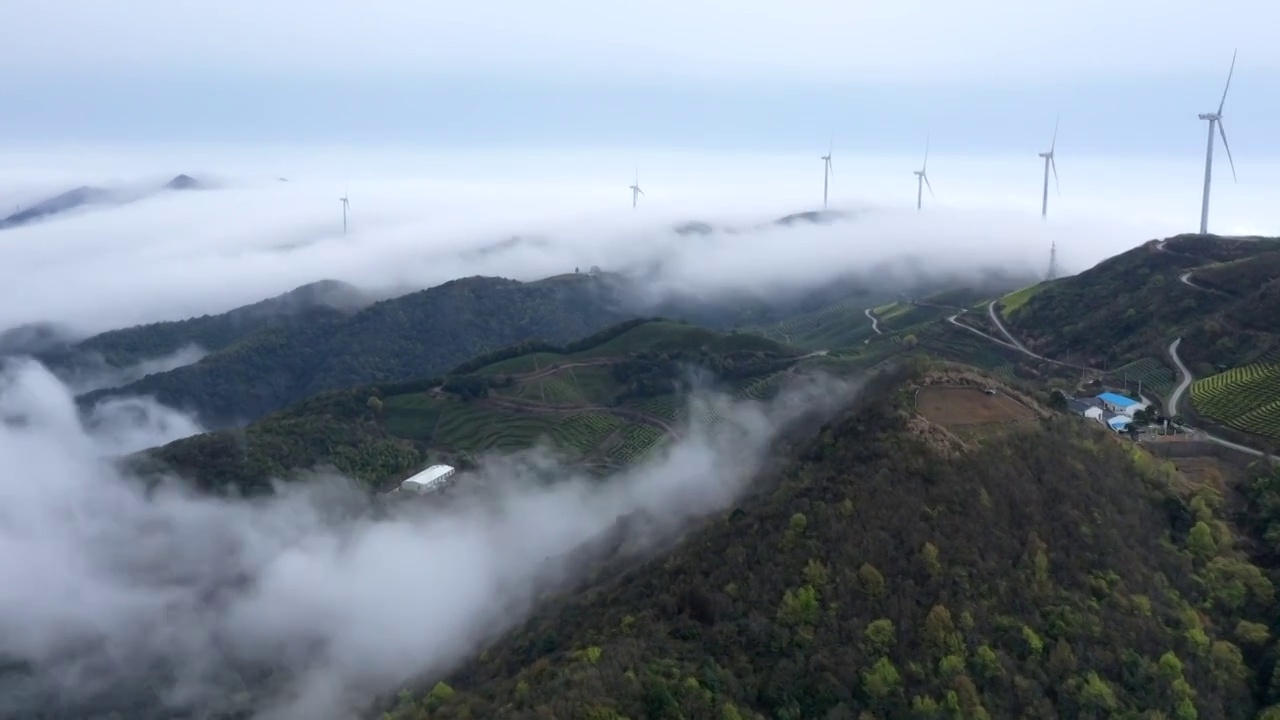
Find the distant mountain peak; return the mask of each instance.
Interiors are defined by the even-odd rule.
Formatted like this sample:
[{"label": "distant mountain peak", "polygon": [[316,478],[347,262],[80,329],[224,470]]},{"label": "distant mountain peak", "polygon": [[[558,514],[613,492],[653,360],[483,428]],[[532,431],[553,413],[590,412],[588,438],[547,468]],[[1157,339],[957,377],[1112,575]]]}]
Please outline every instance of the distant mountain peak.
[{"label": "distant mountain peak", "polygon": [[829,224],[839,219],[845,218],[846,214],[838,211],[826,210],[816,210],[794,213],[775,220],[775,224],[791,226],[799,222],[808,222],[814,224]]},{"label": "distant mountain peak", "polygon": [[699,221],[688,221],[677,226],[673,229],[677,234],[684,235],[696,234],[701,235],[707,235],[713,233],[715,228],[707,223]]},{"label": "distant mountain peak", "polygon": [[199,189],[203,187],[203,183],[196,179],[186,174],[179,174],[166,183],[165,187],[169,189],[183,190],[190,189]]},{"label": "distant mountain peak", "polygon": [[0,220],[0,229],[22,225],[41,218],[75,209],[88,204],[106,202],[110,196],[110,192],[102,188],[87,186],[81,186],[22,209]]}]

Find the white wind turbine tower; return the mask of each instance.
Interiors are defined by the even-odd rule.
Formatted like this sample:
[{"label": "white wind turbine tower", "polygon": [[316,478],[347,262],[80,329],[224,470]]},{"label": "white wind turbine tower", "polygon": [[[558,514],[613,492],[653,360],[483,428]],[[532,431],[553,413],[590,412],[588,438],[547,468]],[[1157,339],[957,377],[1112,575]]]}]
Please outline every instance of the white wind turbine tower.
[{"label": "white wind turbine tower", "polygon": [[824,181],[823,208],[826,209],[828,205],[828,200],[829,178],[833,176],[832,154],[833,144],[833,134],[830,140],[828,153],[820,158],[824,163]]},{"label": "white wind turbine tower", "polygon": [[639,186],[638,179],[638,168],[636,169],[635,182],[630,188],[633,196],[633,209],[636,209],[638,196],[644,194]]},{"label": "white wind turbine tower", "polygon": [[1199,119],[1209,121],[1208,138],[1200,230],[1201,235],[1207,234],[1207,221],[1209,205],[1213,155],[1215,140],[1214,136],[1215,126],[1221,136],[1231,167],[1234,181],[1236,179],[1234,165],[1222,120],[1223,109],[1233,73],[1236,60],[1237,51],[1233,51],[1233,57],[1226,84],[1217,112],[1200,114]]},{"label": "white wind turbine tower", "polygon": [[[1039,153],[1039,156],[1045,159],[1045,166],[1042,199],[1042,218],[1047,218],[1048,184],[1050,170],[1052,167],[1055,185],[1060,196],[1060,186],[1058,182],[1058,175],[1056,169],[1055,151],[1056,147],[1056,136],[1058,131],[1059,121],[1055,118],[1055,128],[1050,150],[1046,152]],[[1051,280],[1056,277],[1056,239],[1052,239],[1051,244],[1049,264],[1046,279]]]},{"label": "white wind turbine tower", "polygon": [[349,204],[348,193],[344,192],[343,196],[339,198],[342,205],[343,219],[343,231],[344,235],[347,234],[348,224],[348,208]]},{"label": "white wind turbine tower", "polygon": [[1056,145],[1056,137],[1058,130],[1059,121],[1055,118],[1055,128],[1050,150],[1046,152],[1039,153],[1039,156],[1045,159],[1044,178],[1042,200],[1042,217],[1047,217],[1048,186],[1050,170],[1052,168],[1055,184],[1060,196],[1060,186],[1058,183],[1058,175],[1056,171],[1055,151]]},{"label": "white wind turbine tower", "polygon": [[927,161],[929,150],[929,139],[927,136],[924,160],[921,170],[912,172],[918,177],[917,210],[919,211],[922,206],[922,195],[925,185],[930,190],[931,198],[935,197],[934,193],[927,177]]}]

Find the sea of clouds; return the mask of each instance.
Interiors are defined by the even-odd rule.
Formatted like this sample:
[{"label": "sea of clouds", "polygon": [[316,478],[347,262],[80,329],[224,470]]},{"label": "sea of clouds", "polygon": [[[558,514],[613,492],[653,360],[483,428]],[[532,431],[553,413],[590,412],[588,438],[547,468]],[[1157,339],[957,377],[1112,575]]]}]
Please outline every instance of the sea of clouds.
[{"label": "sea of clouds", "polygon": [[[477,273],[530,280],[595,265],[613,270],[661,266],[654,287],[708,291],[802,286],[887,263],[933,271],[967,272],[994,266],[1016,272],[1043,272],[1053,242],[1063,270],[1074,272],[1147,240],[1194,229],[1198,221],[1200,172],[1196,162],[1059,157],[1063,190],[1050,190],[1050,218],[1039,217],[1043,165],[1035,158],[965,158],[934,151],[928,169],[937,198],[925,193],[923,213],[914,208],[916,157],[836,156],[830,208],[845,215],[827,224],[773,225],[771,220],[821,207],[822,165],[816,156],[722,154],[620,150],[427,153],[382,149],[134,148],[65,149],[13,155],[0,174],[0,207],[20,207],[78,185],[156,189],[179,171],[200,178],[211,190],[154,193],[124,205],[99,205],[0,233],[0,328],[38,320],[62,323],[81,333],[229,310],[322,278],[341,279],[371,290],[402,292]],[[1229,234],[1261,232],[1280,221],[1267,187],[1218,180],[1212,229]],[[673,228],[695,220],[712,226],[711,234],[679,234]],[[644,194],[633,211],[629,187],[638,171]],[[349,233],[343,235],[340,195],[350,195]]]}]

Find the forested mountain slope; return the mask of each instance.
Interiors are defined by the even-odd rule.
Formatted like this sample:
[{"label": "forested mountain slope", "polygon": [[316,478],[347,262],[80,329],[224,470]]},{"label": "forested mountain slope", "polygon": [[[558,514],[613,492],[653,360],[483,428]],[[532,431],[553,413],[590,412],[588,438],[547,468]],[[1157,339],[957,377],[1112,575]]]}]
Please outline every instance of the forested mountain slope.
[{"label": "forested mountain slope", "polygon": [[[1248,718],[1257,710],[1250,661],[1260,657],[1274,592],[1271,583],[1239,553],[1227,525],[1213,514],[1213,493],[1190,486],[1168,466],[1074,417],[1049,417],[1029,405],[977,424],[972,413],[929,399],[924,416],[915,410],[916,387],[905,387],[888,400],[833,421],[796,449],[793,462],[758,494],[688,534],[675,551],[623,572],[602,572],[588,591],[565,595],[518,631],[439,683],[429,680],[383,716],[394,720],[468,718],[589,718],[600,720],[800,718]],[[962,390],[950,400],[996,403],[978,389]],[[953,374],[934,381],[988,383]],[[926,387],[920,395],[956,391]]]},{"label": "forested mountain slope", "polygon": [[165,404],[195,412],[206,426],[218,428],[242,424],[315,394],[355,385],[437,375],[482,352],[529,339],[563,342],[586,336],[625,317],[603,281],[584,275],[569,275],[528,284],[499,278],[472,277],[374,304],[358,312],[295,325],[267,327],[194,364],[147,377],[123,387],[91,393],[80,398],[85,405],[112,395],[152,395]]}]

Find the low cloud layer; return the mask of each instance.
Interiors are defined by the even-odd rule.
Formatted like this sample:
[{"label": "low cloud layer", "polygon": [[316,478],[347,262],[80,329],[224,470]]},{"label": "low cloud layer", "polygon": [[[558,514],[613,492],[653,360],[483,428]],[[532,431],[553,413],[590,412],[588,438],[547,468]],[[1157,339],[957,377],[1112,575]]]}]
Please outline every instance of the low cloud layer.
[{"label": "low cloud layer", "polygon": [[[372,290],[422,288],[474,273],[530,280],[597,265],[608,270],[659,267],[655,287],[727,291],[815,283],[851,272],[876,272],[883,263],[930,272],[971,272],[995,266],[1014,272],[1044,272],[1051,242],[1057,242],[1061,267],[1073,272],[1154,237],[1194,229],[1198,218],[1200,169],[1194,161],[1168,163],[1117,158],[1087,163],[1058,148],[1064,192],[1050,195],[1050,220],[1038,217],[1042,164],[1034,157],[1002,160],[951,157],[936,149],[928,168],[938,198],[925,197],[925,212],[916,213],[913,170],[921,159],[845,157],[837,147],[831,206],[846,215],[828,224],[772,225],[774,219],[821,205],[822,171],[817,156],[730,156],[625,152],[420,155],[383,152],[265,150],[254,155],[186,150],[82,153],[77,156],[19,156],[0,179],[0,199],[28,196],[27,177],[50,189],[170,177],[178,171],[221,182],[220,189],[159,195],[120,207],[95,208],[0,233],[0,328],[41,320],[66,323],[82,334],[139,323],[220,312],[324,278],[342,279]],[[1266,187],[1243,184],[1216,189],[1211,227],[1223,233],[1257,232],[1280,221]],[[628,189],[638,163],[644,195],[632,211]],[[343,235],[339,195],[351,196],[350,233]],[[711,226],[710,234],[680,234],[674,228],[694,220]]]},{"label": "low cloud layer", "polygon": [[778,430],[803,413],[829,411],[852,398],[857,387],[820,378],[801,381],[771,403],[738,402],[709,393],[696,399],[690,417],[723,417],[720,423],[687,425],[678,441],[604,483],[577,475],[544,450],[490,459],[477,473],[462,476],[446,507],[416,498],[379,506],[342,478],[327,476],[285,487],[274,497],[250,501],[197,497],[176,481],[147,491],[110,461],[116,454],[175,435],[174,413],[151,405],[98,415],[97,422],[82,427],[69,390],[35,362],[8,363],[0,386],[0,577],[0,718],[29,717],[54,699],[72,717],[81,703],[119,708],[130,717],[147,718],[141,698],[224,707],[242,700],[245,687],[257,695],[259,720],[343,720],[378,693],[394,692],[406,682],[446,671],[530,612],[537,594],[571,579],[583,564],[565,556],[586,542],[606,537],[644,549],[693,517],[727,506],[761,468]]},{"label": "low cloud layer", "polygon": [[151,374],[167,372],[197,362],[208,353],[196,345],[187,345],[170,354],[144,361],[122,368],[111,367],[99,354],[86,353],[78,358],[76,364],[59,373],[61,379],[78,395],[101,389],[121,387]]}]

